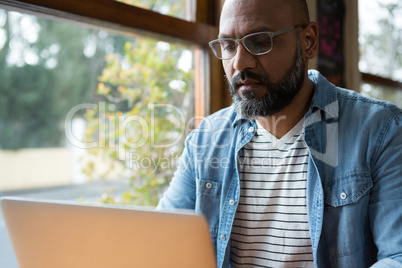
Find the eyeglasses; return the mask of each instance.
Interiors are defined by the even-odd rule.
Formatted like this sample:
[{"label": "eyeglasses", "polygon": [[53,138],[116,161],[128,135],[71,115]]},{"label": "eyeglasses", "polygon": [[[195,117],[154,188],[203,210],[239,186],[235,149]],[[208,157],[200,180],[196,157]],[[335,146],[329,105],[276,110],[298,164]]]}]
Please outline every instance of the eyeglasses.
[{"label": "eyeglasses", "polygon": [[295,25],[278,31],[272,32],[262,32],[254,33],[247,35],[240,39],[224,38],[217,39],[208,43],[217,58],[223,60],[228,60],[232,58],[236,55],[238,44],[241,42],[248,52],[254,55],[263,55],[268,53],[272,50],[273,46],[273,37],[284,34],[292,30],[301,27],[305,27],[302,25]]}]

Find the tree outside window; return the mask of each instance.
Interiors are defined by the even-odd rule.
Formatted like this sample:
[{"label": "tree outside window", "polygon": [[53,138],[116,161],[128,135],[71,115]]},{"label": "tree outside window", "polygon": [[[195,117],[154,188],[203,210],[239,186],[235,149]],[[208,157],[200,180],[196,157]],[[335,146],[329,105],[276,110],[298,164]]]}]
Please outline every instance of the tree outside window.
[{"label": "tree outside window", "polygon": [[[0,177],[0,191],[26,189],[31,186],[23,180],[30,180],[33,187],[58,186],[57,177],[62,176],[66,177],[80,175],[80,182],[113,179],[125,179],[130,182],[123,196],[112,197],[112,193],[105,193],[102,201],[155,205],[161,193],[171,178],[183,146],[184,136],[194,124],[191,119],[194,114],[194,82],[193,45],[162,37],[158,40],[134,33],[129,36],[118,35],[107,31],[43,19],[35,16],[0,10],[0,66],[1,70],[0,105],[0,155],[5,154]],[[36,156],[39,151],[58,164],[71,165],[49,153],[55,148],[61,148],[68,157],[78,151],[79,155],[72,171],[55,173],[53,181],[45,182],[42,171],[49,169],[49,164],[37,159],[30,163],[17,158],[32,150]],[[7,188],[10,177],[6,170],[15,172],[13,161],[27,168],[37,160],[41,162],[33,168],[29,176],[24,178],[17,174],[20,188]],[[68,178],[59,183],[76,183]],[[32,182],[37,177],[39,182]]]},{"label": "tree outside window", "polygon": [[[402,2],[394,0],[373,0],[365,1],[359,0],[359,39],[361,56],[359,65],[360,71],[402,82]],[[363,94],[373,97],[391,101],[402,107],[402,90],[392,89],[386,88],[382,86],[363,83],[361,90]]]}]

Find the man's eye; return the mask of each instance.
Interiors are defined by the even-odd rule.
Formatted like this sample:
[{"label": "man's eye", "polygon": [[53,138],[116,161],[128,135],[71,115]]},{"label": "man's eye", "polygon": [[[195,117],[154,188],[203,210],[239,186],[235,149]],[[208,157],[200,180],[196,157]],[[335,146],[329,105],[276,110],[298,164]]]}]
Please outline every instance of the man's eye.
[{"label": "man's eye", "polygon": [[252,39],[248,40],[246,40],[246,45],[250,50],[254,52],[259,52],[264,51],[271,48],[271,41],[270,39],[263,36],[260,37],[256,37]]},{"label": "man's eye", "polygon": [[233,52],[235,49],[235,43],[230,41],[223,41],[221,44],[223,52],[224,51],[229,52]]},{"label": "man's eye", "polygon": [[269,46],[270,42],[269,40],[265,39],[258,39],[253,42],[254,44],[254,46],[258,47],[262,48],[260,47],[265,47]]}]

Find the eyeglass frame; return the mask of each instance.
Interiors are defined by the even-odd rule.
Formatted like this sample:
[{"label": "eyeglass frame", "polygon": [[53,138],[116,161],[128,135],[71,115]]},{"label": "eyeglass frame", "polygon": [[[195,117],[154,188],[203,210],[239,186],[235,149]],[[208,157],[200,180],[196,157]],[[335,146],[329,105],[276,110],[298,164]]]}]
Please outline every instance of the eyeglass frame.
[{"label": "eyeglass frame", "polygon": [[[216,57],[221,60],[229,60],[233,58],[237,53],[238,44],[241,42],[244,48],[251,54],[256,56],[263,55],[267,54],[272,51],[273,47],[273,38],[275,37],[289,32],[300,27],[304,28],[307,25],[294,25],[274,32],[266,31],[253,33],[246,35],[243,37],[239,39],[227,38],[220,38],[210,41],[209,44],[210,47]],[[248,37],[253,36],[259,34],[267,34],[270,36],[271,42],[271,48],[267,51],[259,53],[255,53],[249,50],[249,49],[245,44],[244,40]],[[231,57],[230,58],[226,58],[218,57],[218,56],[213,47],[214,43],[225,41],[226,40],[230,40],[235,42],[235,51]]]}]

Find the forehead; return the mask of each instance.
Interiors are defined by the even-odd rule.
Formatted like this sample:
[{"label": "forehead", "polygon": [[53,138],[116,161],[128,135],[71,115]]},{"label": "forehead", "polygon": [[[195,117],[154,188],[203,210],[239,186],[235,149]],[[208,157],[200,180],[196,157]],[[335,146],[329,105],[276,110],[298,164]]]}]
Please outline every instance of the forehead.
[{"label": "forehead", "polygon": [[290,6],[286,3],[288,1],[276,0],[226,0],[222,11],[220,23],[220,36],[240,37],[263,29],[272,31],[282,29],[280,28],[291,26],[292,22],[291,10]]}]

